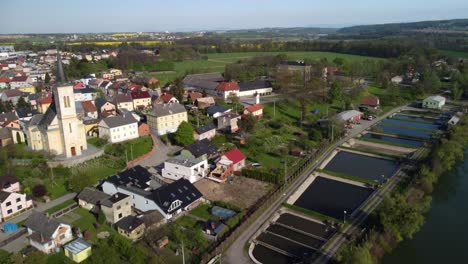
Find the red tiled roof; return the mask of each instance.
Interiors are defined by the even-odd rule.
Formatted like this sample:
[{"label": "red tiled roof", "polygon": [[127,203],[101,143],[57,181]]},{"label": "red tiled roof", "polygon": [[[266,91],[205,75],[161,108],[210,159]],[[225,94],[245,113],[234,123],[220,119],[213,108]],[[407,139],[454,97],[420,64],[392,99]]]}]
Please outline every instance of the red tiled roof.
[{"label": "red tiled roof", "polygon": [[263,109],[263,105],[259,104],[255,104],[250,106],[249,106],[245,109],[248,111],[252,113],[261,109]]},{"label": "red tiled roof", "polygon": [[165,93],[167,94],[162,94],[160,97],[160,98],[164,103],[168,103],[174,96],[171,94]]},{"label": "red tiled roof", "polygon": [[152,96],[150,96],[148,91],[144,91],[136,90],[131,92],[131,95],[133,99],[138,99],[149,98]]},{"label": "red tiled roof", "polygon": [[8,64],[0,64],[0,68],[8,67]]},{"label": "red tiled roof", "polygon": [[78,83],[73,86],[73,88],[78,89],[84,88],[86,86],[81,82]]},{"label": "red tiled roof", "polygon": [[194,102],[198,99],[203,97],[203,95],[201,93],[197,92],[191,92],[189,95],[189,96],[192,101],[193,102]]},{"label": "red tiled roof", "polygon": [[221,82],[216,88],[217,90],[222,91],[227,91],[240,90],[240,88],[237,82]]},{"label": "red tiled roof", "polygon": [[246,156],[237,148],[236,148],[232,150],[224,153],[224,157],[225,156],[235,164],[241,161],[246,159]]},{"label": "red tiled roof", "polygon": [[15,82],[23,82],[27,80],[27,76],[17,76],[15,77],[10,81]]},{"label": "red tiled roof", "polygon": [[81,103],[83,108],[85,111],[86,112],[93,112],[97,111],[97,109],[95,105],[94,105],[92,101],[82,101]]},{"label": "red tiled roof", "polygon": [[150,84],[154,84],[159,82],[159,80],[157,78],[153,77],[149,79],[148,83]]},{"label": "red tiled roof", "polygon": [[132,85],[131,83],[128,87],[130,90],[139,89],[143,86],[141,85],[132,83]]},{"label": "red tiled roof", "polygon": [[0,83],[9,83],[10,81],[11,80],[7,77],[0,77]]},{"label": "red tiled roof", "polygon": [[379,98],[375,96],[366,96],[362,98],[361,103],[363,105],[374,106],[378,106],[379,104]]},{"label": "red tiled roof", "polygon": [[47,94],[45,95],[35,101],[39,104],[51,104],[52,102],[52,96],[49,94]]}]

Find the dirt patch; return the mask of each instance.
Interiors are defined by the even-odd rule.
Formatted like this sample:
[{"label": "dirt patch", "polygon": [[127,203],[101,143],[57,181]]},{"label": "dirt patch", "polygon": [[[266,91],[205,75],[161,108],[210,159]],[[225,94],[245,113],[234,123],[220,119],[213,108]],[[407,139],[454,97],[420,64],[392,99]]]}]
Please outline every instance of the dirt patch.
[{"label": "dirt patch", "polygon": [[247,208],[251,206],[259,199],[267,193],[273,186],[272,184],[248,178],[238,176],[234,178],[233,182],[217,183],[207,179],[203,179],[195,183],[196,188],[201,192],[206,199],[213,201],[222,201],[234,204],[242,208]]},{"label": "dirt patch", "polygon": [[413,150],[407,151],[409,150],[403,151],[401,150],[396,147],[388,146],[389,147],[386,146],[378,147],[365,144],[356,143],[356,144],[352,146],[357,150],[369,151],[382,153],[383,154],[401,156],[409,153],[415,150]]}]

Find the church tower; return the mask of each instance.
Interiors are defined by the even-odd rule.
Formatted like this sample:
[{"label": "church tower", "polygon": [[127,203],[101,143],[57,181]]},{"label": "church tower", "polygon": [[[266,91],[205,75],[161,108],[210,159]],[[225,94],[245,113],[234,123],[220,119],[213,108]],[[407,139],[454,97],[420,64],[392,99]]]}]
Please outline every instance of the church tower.
[{"label": "church tower", "polygon": [[57,65],[56,86],[53,88],[54,100],[56,108],[56,112],[63,144],[62,149],[66,157],[70,157],[82,155],[82,152],[87,149],[86,134],[84,124],[78,119],[75,106],[73,86],[70,82],[67,81],[62,64],[60,52],[57,52]]}]

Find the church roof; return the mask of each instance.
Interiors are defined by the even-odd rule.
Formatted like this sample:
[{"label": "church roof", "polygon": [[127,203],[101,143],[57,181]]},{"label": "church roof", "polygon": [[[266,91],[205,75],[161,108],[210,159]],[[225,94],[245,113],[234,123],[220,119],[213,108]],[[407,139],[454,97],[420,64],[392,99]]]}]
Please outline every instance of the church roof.
[{"label": "church roof", "polygon": [[52,102],[45,113],[44,114],[38,124],[38,126],[40,126],[46,128],[52,123],[55,118],[57,114],[56,106],[55,101],[52,101]]}]

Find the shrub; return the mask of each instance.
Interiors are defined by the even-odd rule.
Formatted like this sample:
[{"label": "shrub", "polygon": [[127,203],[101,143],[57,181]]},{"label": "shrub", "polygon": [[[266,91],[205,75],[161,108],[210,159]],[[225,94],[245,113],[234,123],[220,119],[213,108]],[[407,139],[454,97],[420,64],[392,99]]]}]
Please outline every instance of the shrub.
[{"label": "shrub", "polygon": [[32,193],[34,197],[39,198],[45,196],[47,193],[47,189],[44,185],[40,184],[35,186],[34,186],[32,190]]},{"label": "shrub", "polygon": [[276,174],[271,173],[262,169],[255,169],[245,168],[243,169],[242,170],[242,175],[248,178],[251,178],[256,179],[262,181],[278,184],[282,183],[283,179],[282,175]]}]

